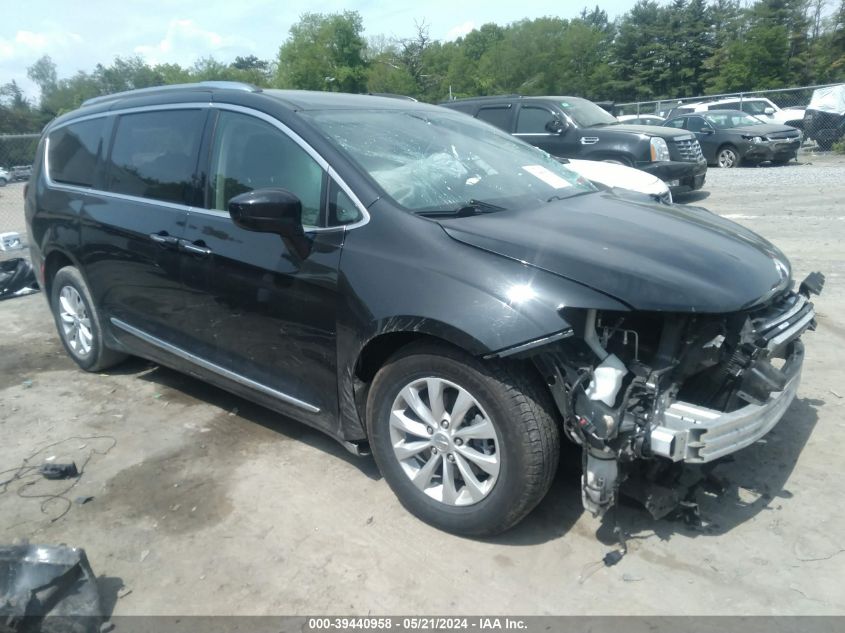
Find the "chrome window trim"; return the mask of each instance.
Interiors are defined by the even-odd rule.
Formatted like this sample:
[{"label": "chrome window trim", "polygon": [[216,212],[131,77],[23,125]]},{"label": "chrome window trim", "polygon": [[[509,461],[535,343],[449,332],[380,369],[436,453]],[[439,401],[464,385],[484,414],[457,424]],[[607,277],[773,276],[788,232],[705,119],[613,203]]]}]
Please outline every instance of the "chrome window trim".
[{"label": "chrome window trim", "polygon": [[316,161],[321,168],[338,184],[354,203],[361,214],[361,219],[353,223],[330,227],[308,227],[306,233],[338,232],[354,229],[367,224],[370,220],[370,213],[354,192],[329,163],[312,147],[305,140],[283,123],[270,115],[248,107],[231,104],[212,102],[187,102],[183,103],[164,104],[109,110],[68,120],[53,127],[47,132],[44,156],[44,174],[48,186],[55,189],[78,193],[89,193],[128,201],[159,205],[179,210],[228,218],[228,212],[220,210],[209,209],[106,191],[89,187],[83,187],[56,182],[51,179],[49,168],[49,144],[51,135],[54,131],[75,123],[101,118],[154,111],[185,109],[202,109],[207,108],[237,112],[263,120],[279,130],[290,138]]},{"label": "chrome window trim", "polygon": [[158,338],[119,319],[112,317],[109,321],[116,327],[144,341],[223,377],[266,394],[312,413],[319,413],[320,409],[315,406],[237,373],[206,360]]}]

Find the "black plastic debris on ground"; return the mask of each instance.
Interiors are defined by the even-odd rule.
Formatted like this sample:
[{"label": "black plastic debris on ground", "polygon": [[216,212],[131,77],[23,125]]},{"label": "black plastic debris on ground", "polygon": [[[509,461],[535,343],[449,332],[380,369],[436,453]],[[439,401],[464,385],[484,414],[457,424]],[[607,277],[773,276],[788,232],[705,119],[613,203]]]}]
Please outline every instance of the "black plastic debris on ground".
[{"label": "black plastic debris on ground", "polygon": [[44,463],[39,468],[39,473],[43,475],[46,479],[55,480],[67,479],[80,476],[75,463],[62,464],[60,463]]},{"label": "black plastic debris on ground", "polygon": [[38,285],[34,271],[29,261],[23,258],[14,258],[0,262],[0,299],[3,299],[28,293],[38,289]]},{"label": "black plastic debris on ground", "polygon": [[84,550],[65,546],[24,545],[0,546],[0,633],[38,633],[96,633],[103,622],[100,599],[95,577]]}]

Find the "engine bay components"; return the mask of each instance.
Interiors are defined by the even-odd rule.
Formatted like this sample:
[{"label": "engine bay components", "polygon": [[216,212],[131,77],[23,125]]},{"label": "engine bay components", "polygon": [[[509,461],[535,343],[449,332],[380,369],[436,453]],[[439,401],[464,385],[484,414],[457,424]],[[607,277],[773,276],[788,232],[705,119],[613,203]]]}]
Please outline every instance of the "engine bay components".
[{"label": "engine bay components", "polygon": [[[815,313],[809,297],[821,291],[825,278],[816,272],[801,284],[799,292],[787,291],[760,306],[734,314],[691,314],[583,311],[581,334],[555,344],[557,349],[544,351],[549,356],[538,366],[547,374],[552,366],[565,387],[555,394],[567,436],[583,448],[582,500],[585,509],[600,517],[618,501],[620,488],[637,471],[635,495],[656,516],[664,516],[687,498],[656,479],[659,472],[671,465],[710,464],[759,440],[779,422],[797,393],[805,351],[799,337],[808,329],[815,329]],[[648,474],[638,467],[645,460],[664,465]],[[623,489],[632,490],[632,480]]]}]

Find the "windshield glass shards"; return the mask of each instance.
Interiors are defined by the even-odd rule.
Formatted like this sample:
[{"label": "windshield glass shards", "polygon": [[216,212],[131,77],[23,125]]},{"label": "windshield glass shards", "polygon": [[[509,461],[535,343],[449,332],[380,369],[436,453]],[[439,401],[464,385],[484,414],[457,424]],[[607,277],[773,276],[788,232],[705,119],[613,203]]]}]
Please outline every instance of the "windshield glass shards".
[{"label": "windshield glass shards", "polygon": [[386,195],[406,209],[431,214],[473,214],[540,204],[555,196],[563,198],[582,192],[596,190],[591,184],[546,153],[466,115],[450,111],[403,110],[338,110],[303,113],[371,177]]}]

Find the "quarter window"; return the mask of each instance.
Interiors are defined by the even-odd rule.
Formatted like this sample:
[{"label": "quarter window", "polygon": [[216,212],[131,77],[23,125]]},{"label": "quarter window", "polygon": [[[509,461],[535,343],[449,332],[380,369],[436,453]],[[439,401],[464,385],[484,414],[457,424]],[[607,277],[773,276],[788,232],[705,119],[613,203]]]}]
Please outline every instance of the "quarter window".
[{"label": "quarter window", "polygon": [[106,124],[106,117],[65,125],[50,135],[48,164],[51,179],[57,182],[89,187],[93,185],[97,162],[102,149],[103,130]]},{"label": "quarter window", "polygon": [[362,219],[362,214],[350,197],[337,185],[333,183],[329,206],[329,220],[328,224],[331,226],[339,226],[353,223]]},{"label": "quarter window", "polygon": [[554,119],[554,115],[548,109],[528,106],[525,106],[520,109],[518,119],[516,132],[527,134],[549,133],[545,126]]},{"label": "quarter window", "polygon": [[263,188],[283,188],[295,194],[302,202],[302,222],[304,226],[314,227],[319,226],[324,172],[317,162],[303,149],[281,131],[268,123],[247,115],[225,111],[220,111],[212,154],[210,177],[210,208],[226,211],[230,199],[242,193]]},{"label": "quarter window", "polygon": [[109,190],[118,193],[183,204],[195,204],[194,177],[205,118],[205,112],[201,110],[175,110],[171,111],[155,111],[121,116],[118,120],[109,163]]}]

